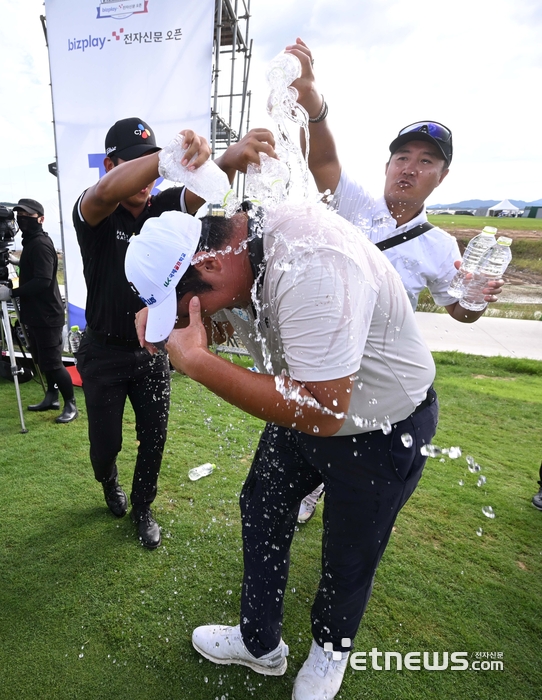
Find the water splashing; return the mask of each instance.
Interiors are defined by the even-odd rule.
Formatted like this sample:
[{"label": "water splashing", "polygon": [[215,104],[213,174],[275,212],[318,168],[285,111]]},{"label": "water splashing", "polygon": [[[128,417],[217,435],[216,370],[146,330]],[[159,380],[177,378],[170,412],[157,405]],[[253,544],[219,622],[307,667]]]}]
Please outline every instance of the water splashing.
[{"label": "water splashing", "polygon": [[401,435],[401,440],[403,444],[406,448],[410,448],[413,444],[413,440],[412,436],[408,433],[403,433],[405,434]]}]

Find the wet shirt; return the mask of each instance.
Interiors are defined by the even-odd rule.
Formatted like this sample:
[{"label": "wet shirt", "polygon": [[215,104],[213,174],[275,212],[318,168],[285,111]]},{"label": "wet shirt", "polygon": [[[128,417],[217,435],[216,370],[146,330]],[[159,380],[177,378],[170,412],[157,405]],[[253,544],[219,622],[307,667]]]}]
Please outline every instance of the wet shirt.
[{"label": "wet shirt", "polygon": [[[436,304],[443,307],[454,303],[458,300],[447,294],[448,287],[456,272],[454,261],[461,260],[461,255],[455,238],[440,228],[436,227],[411,240],[384,251],[384,255],[388,258],[401,277],[413,309],[417,307],[419,295],[424,288],[428,288]],[[373,244],[408,231],[427,221],[425,206],[419,215],[404,225],[397,227],[383,197],[376,200],[368,193],[343,170],[333,200],[332,205],[340,215],[362,230]]]},{"label": "wet shirt", "polygon": [[[64,308],[57,280],[58,258],[53,242],[45,231],[41,231],[36,233],[23,235],[23,247],[19,263],[19,288],[13,291],[13,296],[19,298],[20,304],[21,320],[29,326],[42,327],[60,327],[64,325],[65,319]],[[34,284],[38,279],[41,283],[38,289]]]},{"label": "wet shirt", "polygon": [[93,228],[84,221],[80,208],[83,192],[73,209],[73,221],[82,255],[84,276],[87,288],[86,315],[86,322],[93,331],[124,340],[138,340],[134,323],[135,314],[143,307],[143,303],[131,288],[125,276],[124,263],[127,248],[131,236],[139,234],[143,225],[148,218],[160,216],[163,212],[173,210],[186,211],[184,200],[184,188],[176,188],[172,187],[150,198],[145,209],[136,219],[120,204],[116,210],[97,226]]},{"label": "wet shirt", "polygon": [[328,381],[355,375],[349,414],[338,435],[354,434],[376,429],[388,420],[393,423],[406,418],[425,397],[435,375],[433,359],[421,336],[401,280],[391,265],[374,246],[344,219],[321,205],[286,205],[269,214],[263,231],[266,266],[263,284],[253,287],[253,307],[224,312],[253,357],[259,371],[278,376],[283,372],[299,382]]}]

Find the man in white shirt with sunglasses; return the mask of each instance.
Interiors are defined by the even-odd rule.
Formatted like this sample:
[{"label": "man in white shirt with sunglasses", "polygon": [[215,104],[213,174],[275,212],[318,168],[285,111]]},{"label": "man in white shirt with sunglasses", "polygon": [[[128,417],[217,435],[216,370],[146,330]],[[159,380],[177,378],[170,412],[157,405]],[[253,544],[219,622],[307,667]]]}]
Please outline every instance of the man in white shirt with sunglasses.
[{"label": "man in white shirt with sunglasses", "polygon": [[[423,288],[428,288],[436,304],[445,308],[452,318],[463,323],[473,323],[485,312],[466,310],[446,292],[460,263],[461,255],[455,238],[443,230],[430,224],[427,219],[425,201],[447,176],[453,153],[452,134],[446,126],[434,121],[420,121],[404,127],[389,146],[390,156],[385,168],[384,195],[376,199],[343,170],[336,149],[334,138],[327,122],[328,106],[315,84],[311,51],[299,38],[296,44],[286,47],[286,52],[298,56],[302,66],[302,76],[292,84],[299,92],[298,101],[308,113],[310,142],[309,167],[320,193],[330,192],[333,197],[331,206],[342,216],[360,228],[367,237],[381,249],[400,275],[414,311]],[[304,499],[300,507],[299,522],[307,522],[314,514],[317,501],[323,491],[320,487]],[[490,281],[486,290],[486,302],[496,302],[503,281]]]}]

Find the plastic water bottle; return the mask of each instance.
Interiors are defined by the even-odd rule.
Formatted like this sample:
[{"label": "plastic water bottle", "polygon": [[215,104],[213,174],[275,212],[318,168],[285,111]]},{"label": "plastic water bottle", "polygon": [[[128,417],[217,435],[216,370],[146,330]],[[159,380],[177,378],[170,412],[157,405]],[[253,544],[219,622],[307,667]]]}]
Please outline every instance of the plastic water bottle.
[{"label": "plastic water bottle", "polygon": [[189,480],[195,481],[203,477],[210,475],[213,471],[216,465],[211,463],[205,463],[197,467],[190,469],[188,473]]},{"label": "plastic water bottle", "polygon": [[497,229],[493,227],[485,226],[481,233],[471,239],[464,253],[461,265],[451,282],[447,291],[450,296],[460,299],[463,295],[465,288],[465,279],[468,274],[476,271],[482,257],[488,249],[495,245]]},{"label": "plastic water bottle", "polygon": [[75,355],[79,349],[80,344],[82,335],[79,329],[79,325],[73,325],[70,329],[68,336],[68,343],[72,354]]},{"label": "plastic water bottle", "polygon": [[[182,145],[185,137],[178,133],[172,140],[159,154],[159,172],[161,176],[170,181],[184,184],[189,190],[203,199],[210,204],[217,204],[225,208],[230,200],[236,200],[227,175],[212,160],[208,160],[196,170],[188,170],[186,166],[180,165],[186,154],[186,150]],[[237,202],[233,205],[237,208]]]},{"label": "plastic water bottle", "polygon": [[273,59],[269,63],[266,69],[266,78],[268,83],[272,89],[285,88],[301,76],[302,68],[301,63],[295,54],[281,52]]},{"label": "plastic water bottle", "polygon": [[286,198],[288,191],[288,186],[290,178],[290,171],[288,165],[284,162],[271,157],[264,153],[259,153],[260,165],[250,163],[247,167],[246,187],[246,191],[248,198],[260,205],[265,207],[276,206]]},{"label": "plastic water bottle", "polygon": [[473,274],[472,278],[466,283],[464,293],[459,303],[464,308],[469,310],[478,311],[482,310],[488,305],[484,298],[483,290],[487,285],[488,280],[500,280],[511,260],[512,256],[510,247],[512,242],[511,238],[502,236],[497,239],[496,245],[489,249],[482,258],[477,270]]}]

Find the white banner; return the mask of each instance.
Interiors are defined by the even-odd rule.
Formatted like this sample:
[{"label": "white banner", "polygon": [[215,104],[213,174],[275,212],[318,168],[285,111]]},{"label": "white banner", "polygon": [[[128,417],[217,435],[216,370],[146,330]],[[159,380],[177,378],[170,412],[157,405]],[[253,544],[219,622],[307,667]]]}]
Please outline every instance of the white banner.
[{"label": "white banner", "polygon": [[86,296],[80,253],[72,221],[73,206],[80,194],[104,174],[104,141],[107,131],[117,120],[136,116],[151,124],[159,146],[164,145],[181,129],[190,128],[209,139],[214,15],[215,0],[128,0],[121,2],[110,0],[45,0],[54,114],[69,323],[85,327],[84,311]]}]

